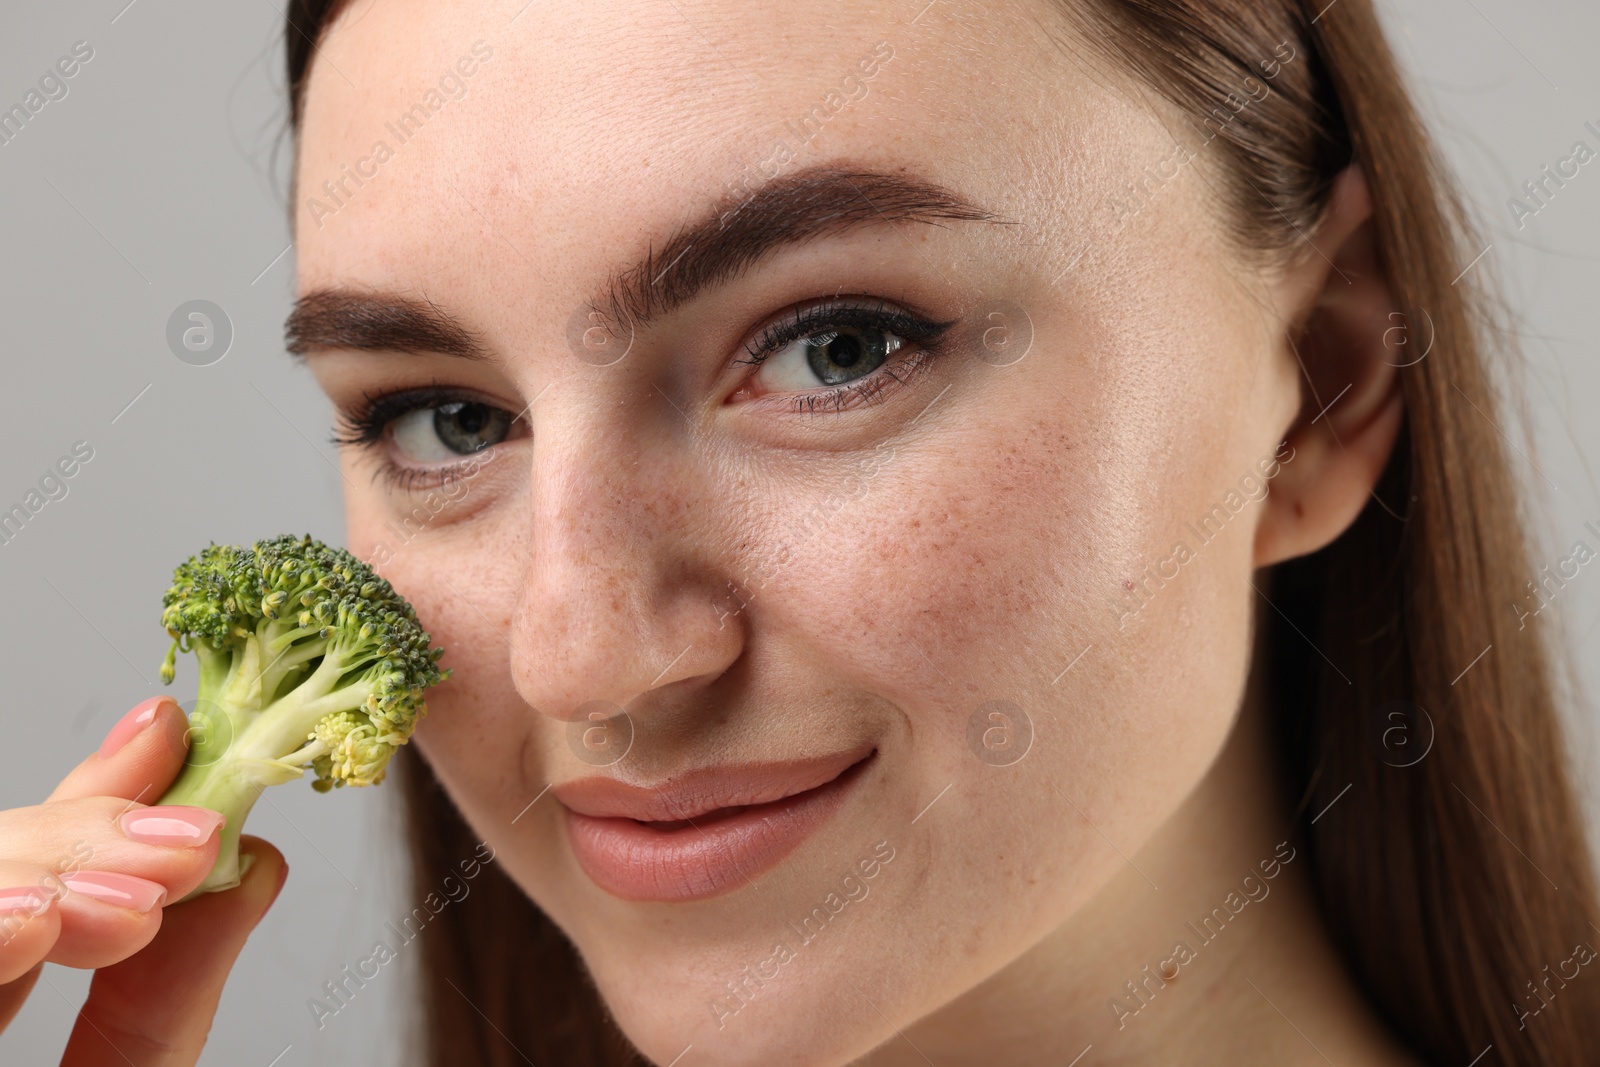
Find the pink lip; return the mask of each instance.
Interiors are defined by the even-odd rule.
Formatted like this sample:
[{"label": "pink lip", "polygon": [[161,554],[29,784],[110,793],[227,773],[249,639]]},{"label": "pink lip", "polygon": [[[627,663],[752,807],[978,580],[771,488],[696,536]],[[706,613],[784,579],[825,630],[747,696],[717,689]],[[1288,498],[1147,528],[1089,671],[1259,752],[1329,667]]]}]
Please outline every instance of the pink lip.
[{"label": "pink lip", "polygon": [[748,884],[793,851],[834,813],[875,749],[872,745],[820,759],[714,767],[688,772],[656,788],[644,788],[601,777],[583,778],[552,789],[564,808],[569,841],[580,866],[599,887],[619,898],[636,901],[684,902],[717,896]]}]

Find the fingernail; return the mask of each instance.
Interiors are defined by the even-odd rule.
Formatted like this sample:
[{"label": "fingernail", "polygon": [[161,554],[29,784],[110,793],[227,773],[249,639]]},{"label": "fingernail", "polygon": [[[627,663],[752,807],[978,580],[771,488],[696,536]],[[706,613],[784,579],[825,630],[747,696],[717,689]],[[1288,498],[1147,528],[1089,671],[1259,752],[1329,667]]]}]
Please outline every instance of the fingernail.
[{"label": "fingernail", "polygon": [[161,885],[138,877],[114,872],[96,871],[82,871],[63,875],[60,880],[73,892],[107,903],[144,913],[165,903],[167,893]]},{"label": "fingernail", "polygon": [[179,805],[158,805],[150,807],[125,811],[118,819],[120,829],[129,839],[143,843],[176,847],[187,847],[205,843],[225,820],[225,815],[209,809]]},{"label": "fingernail", "polygon": [[46,897],[37,889],[30,886],[11,889],[0,889],[0,914],[22,911],[36,912],[42,910]]},{"label": "fingernail", "polygon": [[157,712],[163,703],[170,703],[176,706],[176,702],[169,696],[158,696],[146,700],[125,714],[107,735],[98,751],[99,757],[103,759],[108,758],[121,749],[142,730],[153,722]]}]

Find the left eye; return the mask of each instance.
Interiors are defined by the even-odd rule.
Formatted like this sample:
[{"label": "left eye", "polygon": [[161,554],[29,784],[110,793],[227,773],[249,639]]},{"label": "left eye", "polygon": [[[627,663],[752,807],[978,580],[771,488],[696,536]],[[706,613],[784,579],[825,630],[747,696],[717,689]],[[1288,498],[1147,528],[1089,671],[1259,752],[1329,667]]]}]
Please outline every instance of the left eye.
[{"label": "left eye", "polygon": [[869,375],[885,364],[891,355],[903,345],[903,338],[884,329],[868,326],[837,326],[790,341],[765,356],[757,376],[764,388],[776,390],[801,390],[846,384]]},{"label": "left eye", "polygon": [[414,409],[394,419],[391,428],[394,445],[410,461],[421,464],[450,462],[490,447],[506,439],[514,419],[510,412],[483,403],[464,401],[453,401]]}]

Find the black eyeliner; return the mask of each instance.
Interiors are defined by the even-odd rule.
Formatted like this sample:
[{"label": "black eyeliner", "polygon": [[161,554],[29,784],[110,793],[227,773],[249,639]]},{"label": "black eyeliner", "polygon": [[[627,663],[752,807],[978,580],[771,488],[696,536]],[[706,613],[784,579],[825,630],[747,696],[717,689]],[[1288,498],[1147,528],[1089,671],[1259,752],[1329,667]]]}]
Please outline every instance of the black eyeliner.
[{"label": "black eyeliner", "polygon": [[922,345],[931,345],[960,320],[937,322],[907,312],[882,300],[874,307],[858,303],[830,302],[797,307],[792,316],[772,323],[745,349],[749,357],[735,362],[758,365],[774,352],[795,340],[841,326],[880,330]]},{"label": "black eyeliner", "polygon": [[381,440],[390,423],[404,415],[420,409],[430,408],[453,402],[483,403],[470,394],[444,386],[433,385],[372,395],[364,392],[362,405],[354,411],[339,411],[333,444],[344,446],[366,447]]}]

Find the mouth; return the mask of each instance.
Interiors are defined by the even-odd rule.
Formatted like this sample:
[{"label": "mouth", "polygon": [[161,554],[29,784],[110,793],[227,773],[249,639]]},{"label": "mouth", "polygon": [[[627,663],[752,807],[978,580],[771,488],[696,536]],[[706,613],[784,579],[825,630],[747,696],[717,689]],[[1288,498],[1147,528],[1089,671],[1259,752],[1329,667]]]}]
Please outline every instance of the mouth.
[{"label": "mouth", "polygon": [[871,744],[827,757],[778,763],[732,765],[691,771],[653,788],[635,786],[605,777],[588,777],[551,789],[562,805],[569,842],[581,869],[604,891],[629,901],[684,902],[712,898],[751,884],[801,845],[835,813],[877,753]]}]

